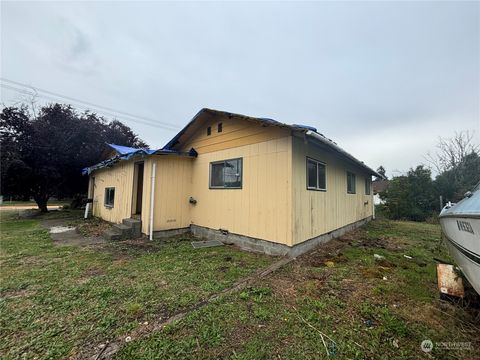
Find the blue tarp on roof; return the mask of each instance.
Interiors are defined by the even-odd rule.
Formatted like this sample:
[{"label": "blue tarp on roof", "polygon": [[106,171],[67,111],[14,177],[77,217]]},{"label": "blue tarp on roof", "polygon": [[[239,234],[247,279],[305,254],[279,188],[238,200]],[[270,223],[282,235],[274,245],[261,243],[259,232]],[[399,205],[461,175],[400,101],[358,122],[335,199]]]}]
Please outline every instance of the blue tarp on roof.
[{"label": "blue tarp on roof", "polygon": [[324,144],[328,146],[359,166],[365,169],[372,174],[379,177],[382,177],[373,170],[347,152],[339,147],[335,142],[318,132],[316,128],[311,126],[295,124],[291,125],[269,118],[258,117],[254,117],[222,111],[205,108],[200,110],[184,128],[171,140],[165,145],[163,149],[172,149],[179,142],[180,138],[187,130],[191,126],[203,115],[218,116],[222,116],[230,118],[236,118],[259,123],[265,126],[273,126],[285,128],[304,133],[308,136],[318,139]]},{"label": "blue tarp on roof", "polygon": [[123,160],[127,160],[135,156],[143,156],[156,154],[157,155],[168,155],[173,154],[193,157],[197,157],[197,153],[192,149],[189,153],[180,152],[175,150],[167,149],[162,149],[134,148],[113,144],[107,144],[118,153],[118,155],[94,165],[86,168],[82,169],[82,175],[89,175],[92,171],[103,168],[112,166],[116,163]]},{"label": "blue tarp on roof", "polygon": [[197,157],[196,151],[192,149],[187,153],[183,153],[179,152],[174,149],[175,145],[179,143],[180,138],[187,130],[191,126],[203,115],[212,116],[224,116],[230,118],[235,117],[244,120],[260,123],[264,126],[274,126],[289,129],[293,131],[304,133],[305,135],[315,139],[326,145],[344,157],[376,176],[381,177],[380,175],[360,161],[342,149],[334,142],[318,132],[316,128],[311,126],[295,124],[291,125],[280,122],[270,118],[257,118],[244,115],[204,108],[200,110],[182,130],[176,135],[161,149],[156,150],[148,149],[137,149],[113,144],[109,144],[119,155],[113,158],[83,170],[83,174],[89,174],[94,170],[104,167],[108,167],[121,160],[127,160],[133,156],[149,155],[156,154],[176,154],[186,156]]},{"label": "blue tarp on roof", "polygon": [[117,152],[121,155],[129,154],[130,153],[135,152],[142,149],[124,146],[113,144],[106,144],[108,145]]}]

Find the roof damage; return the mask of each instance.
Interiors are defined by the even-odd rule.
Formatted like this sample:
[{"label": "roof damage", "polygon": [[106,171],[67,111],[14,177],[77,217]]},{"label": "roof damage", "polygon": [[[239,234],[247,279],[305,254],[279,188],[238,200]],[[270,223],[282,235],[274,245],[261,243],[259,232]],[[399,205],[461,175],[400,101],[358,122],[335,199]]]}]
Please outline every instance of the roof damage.
[{"label": "roof damage", "polygon": [[118,153],[112,158],[90,167],[83,169],[83,174],[89,174],[95,170],[106,167],[110,167],[122,160],[127,160],[135,156],[162,155],[175,155],[195,157],[197,156],[196,150],[192,149],[187,153],[178,151],[174,148],[179,144],[181,138],[190,127],[204,116],[218,116],[230,118],[235,118],[247,121],[259,123],[263,126],[274,126],[289,129],[294,134],[303,136],[322,146],[326,147],[330,150],[336,153],[349,162],[359,167],[370,174],[380,178],[383,177],[363,162],[359,160],[340,147],[333,141],[317,131],[317,129],[308,125],[292,124],[292,125],[284,123],[268,118],[254,117],[222,111],[207,108],[203,108],[192,118],[188,124],[161,149],[138,149],[112,144],[107,144]]}]

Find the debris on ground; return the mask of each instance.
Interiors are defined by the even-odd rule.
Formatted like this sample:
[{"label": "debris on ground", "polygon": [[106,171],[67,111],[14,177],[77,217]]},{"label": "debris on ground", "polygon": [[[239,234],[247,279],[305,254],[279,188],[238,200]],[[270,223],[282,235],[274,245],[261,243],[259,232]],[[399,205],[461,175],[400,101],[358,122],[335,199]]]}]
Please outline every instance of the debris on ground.
[{"label": "debris on ground", "polygon": [[381,255],[377,254],[374,254],[375,261],[376,260],[385,260],[385,257]]},{"label": "debris on ground", "polygon": [[214,247],[218,246],[222,246],[224,245],[221,241],[215,240],[209,240],[205,241],[197,241],[191,242],[193,248],[197,249],[200,248]]},{"label": "debris on ground", "polygon": [[70,231],[74,231],[75,229],[74,227],[66,226],[54,226],[52,227],[51,227],[49,232],[52,234],[56,234],[65,232]]},{"label": "debris on ground", "polygon": [[465,294],[462,276],[456,271],[453,265],[447,264],[437,264],[437,270],[438,288],[441,293],[446,295],[458,297],[463,298]]}]

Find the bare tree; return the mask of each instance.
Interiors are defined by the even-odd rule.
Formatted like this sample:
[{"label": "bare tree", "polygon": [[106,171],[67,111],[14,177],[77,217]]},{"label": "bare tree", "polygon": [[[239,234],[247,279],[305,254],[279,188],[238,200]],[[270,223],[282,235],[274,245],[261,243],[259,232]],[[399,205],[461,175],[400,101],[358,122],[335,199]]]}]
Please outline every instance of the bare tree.
[{"label": "bare tree", "polygon": [[438,174],[450,170],[455,169],[459,164],[463,162],[466,156],[474,152],[478,153],[480,149],[480,144],[473,144],[474,132],[466,131],[455,132],[454,136],[450,138],[439,137],[439,139],[436,147],[437,149],[434,154],[428,152],[424,159],[436,170]]}]

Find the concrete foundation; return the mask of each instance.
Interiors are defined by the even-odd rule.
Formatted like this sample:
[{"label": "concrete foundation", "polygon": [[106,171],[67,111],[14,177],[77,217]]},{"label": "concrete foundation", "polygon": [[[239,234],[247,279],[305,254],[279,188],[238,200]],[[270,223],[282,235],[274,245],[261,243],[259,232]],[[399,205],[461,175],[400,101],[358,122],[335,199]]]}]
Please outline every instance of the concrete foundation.
[{"label": "concrete foundation", "polygon": [[369,217],[324,234],[320,235],[311,239],[307,240],[292,247],[286,245],[232,233],[222,230],[216,230],[192,224],[190,229],[194,236],[207,238],[210,240],[218,240],[226,244],[234,244],[244,250],[268,254],[268,255],[296,257],[334,238],[336,238],[363,225],[373,218]]},{"label": "concrete foundation", "polygon": [[174,236],[182,234],[184,234],[190,231],[190,227],[186,227],[188,228],[170,229],[171,230],[154,231],[153,234],[153,238],[155,239],[159,239]]}]

